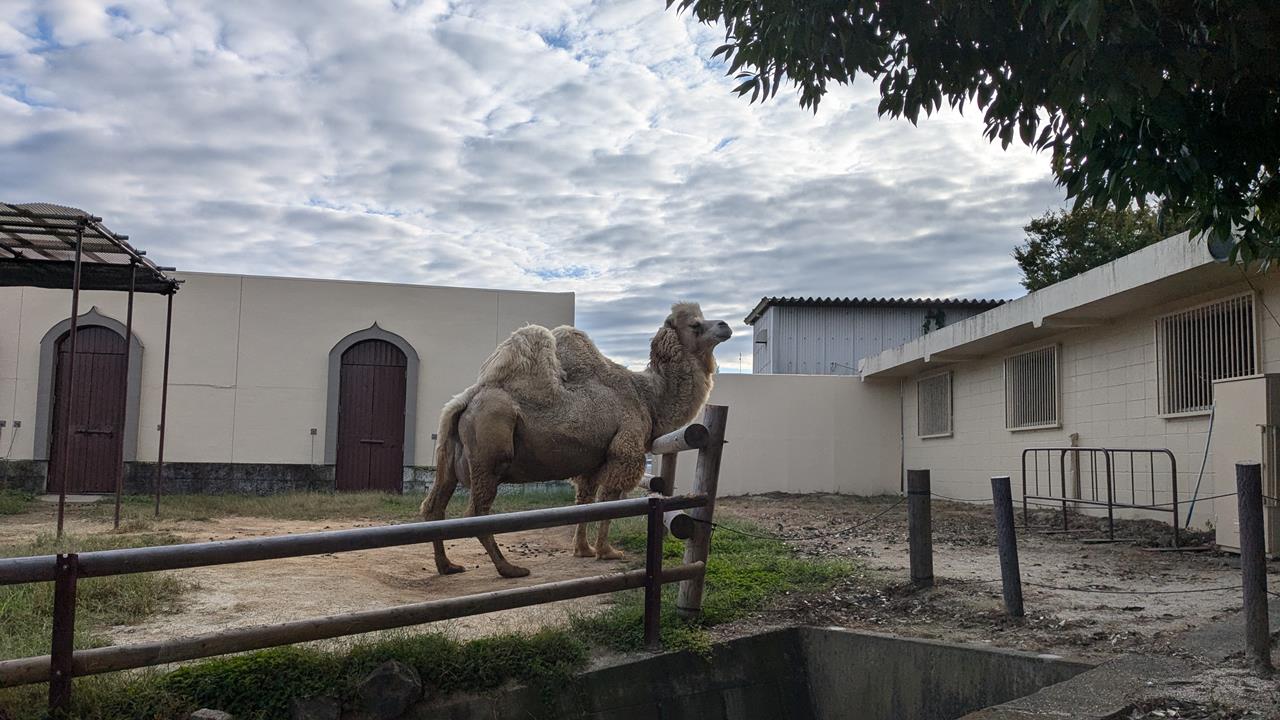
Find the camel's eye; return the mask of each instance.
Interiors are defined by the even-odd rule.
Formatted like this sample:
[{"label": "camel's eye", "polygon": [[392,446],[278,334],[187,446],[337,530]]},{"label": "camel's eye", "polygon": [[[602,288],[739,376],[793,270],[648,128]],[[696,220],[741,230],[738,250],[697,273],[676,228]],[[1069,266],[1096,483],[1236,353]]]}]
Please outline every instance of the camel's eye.
[{"label": "camel's eye", "polygon": [[702,322],[692,322],[689,327],[696,333],[700,333],[702,330]]}]

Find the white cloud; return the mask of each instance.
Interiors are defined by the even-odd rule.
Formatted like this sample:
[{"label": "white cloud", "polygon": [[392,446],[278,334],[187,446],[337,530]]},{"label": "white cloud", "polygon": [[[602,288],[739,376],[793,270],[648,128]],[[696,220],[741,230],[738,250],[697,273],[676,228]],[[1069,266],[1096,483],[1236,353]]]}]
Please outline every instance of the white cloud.
[{"label": "white cloud", "polygon": [[[912,125],[876,118],[874,86],[867,82],[831,94],[815,117],[784,91],[770,104],[752,106],[728,92],[733,84],[709,58],[720,33],[663,10],[663,3],[507,0],[500,2],[196,2],[48,0],[20,6],[0,26],[0,198],[13,202],[44,200],[91,208],[163,262],[188,269],[577,291],[580,321],[609,353],[627,362],[643,361],[649,335],[674,299],[695,299],[742,330],[741,319],[762,295],[1014,295],[1018,278],[1009,254],[1026,220],[1063,201],[1049,177],[1047,160],[1019,147],[1004,152],[982,139],[980,122],[948,113]],[[729,368],[750,345],[741,332],[721,356]]]}]

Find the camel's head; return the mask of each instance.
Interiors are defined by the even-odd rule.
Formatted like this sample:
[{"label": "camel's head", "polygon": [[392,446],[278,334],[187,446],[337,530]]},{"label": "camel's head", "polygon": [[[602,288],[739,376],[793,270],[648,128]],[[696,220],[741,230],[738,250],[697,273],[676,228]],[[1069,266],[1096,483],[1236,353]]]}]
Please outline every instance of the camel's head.
[{"label": "camel's head", "polygon": [[725,321],[705,319],[698,303],[676,303],[652,343],[651,352],[652,359],[659,362],[671,362],[682,351],[702,359],[710,370],[714,369],[713,349],[733,335],[730,327]]}]

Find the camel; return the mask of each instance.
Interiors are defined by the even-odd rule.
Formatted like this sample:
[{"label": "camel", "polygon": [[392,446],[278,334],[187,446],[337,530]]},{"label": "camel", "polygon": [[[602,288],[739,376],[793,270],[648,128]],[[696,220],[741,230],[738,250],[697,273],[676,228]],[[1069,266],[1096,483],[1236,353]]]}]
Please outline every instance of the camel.
[{"label": "camel", "polygon": [[[644,475],[645,454],[654,439],[688,424],[703,407],[711,391],[715,369],[714,348],[733,334],[727,322],[705,320],[697,303],[676,303],[652,341],[647,369],[636,373],[606,358],[584,332],[571,327],[524,326],[505,340],[481,366],[477,382],[447,402],[441,413],[436,454],[436,478],[419,511],[425,520],[440,520],[460,478],[470,489],[469,516],[488,514],[500,483],[525,483],[571,479],[576,487],[576,504],[619,499],[638,485]],[[594,549],[589,543],[586,523],[577,526],[574,537],[575,556],[607,560],[622,557],[608,540],[609,521],[600,521]],[[491,534],[478,537],[502,577],[525,577],[530,571],[506,561]],[[440,575],[462,572],[464,568],[449,561],[442,542],[434,542],[435,564]]]}]

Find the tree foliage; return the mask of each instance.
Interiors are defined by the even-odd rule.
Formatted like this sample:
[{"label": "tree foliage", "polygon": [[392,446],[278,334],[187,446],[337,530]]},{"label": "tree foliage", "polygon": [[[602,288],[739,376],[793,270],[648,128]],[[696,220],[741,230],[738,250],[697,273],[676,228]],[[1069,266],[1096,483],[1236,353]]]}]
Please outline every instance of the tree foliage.
[{"label": "tree foliage", "polygon": [[879,82],[879,114],[916,121],[946,105],[961,110],[973,104],[983,113],[987,137],[1006,147],[1016,139],[1036,149],[1051,151],[1054,176],[1076,203],[1123,208],[1155,197],[1188,209],[1194,230],[1218,242],[1233,242],[1234,258],[1280,257],[1280,181],[1276,177],[1280,154],[1280,3],[1273,0],[841,0],[667,0],[705,23],[723,22],[727,41],[714,51],[739,81],[735,92],[761,101],[777,93],[785,79],[798,89],[800,106],[815,110],[831,84],[848,84],[861,74]]},{"label": "tree foliage", "polygon": [[1128,254],[1186,228],[1179,226],[1171,227],[1154,208],[1133,206],[1118,208],[1084,205],[1073,209],[1047,213],[1024,226],[1026,242],[1014,249],[1014,256],[1023,274],[1022,284],[1030,292],[1074,276]]}]

